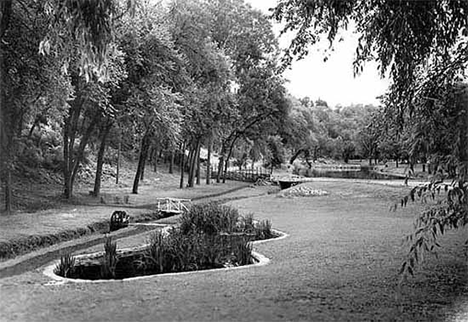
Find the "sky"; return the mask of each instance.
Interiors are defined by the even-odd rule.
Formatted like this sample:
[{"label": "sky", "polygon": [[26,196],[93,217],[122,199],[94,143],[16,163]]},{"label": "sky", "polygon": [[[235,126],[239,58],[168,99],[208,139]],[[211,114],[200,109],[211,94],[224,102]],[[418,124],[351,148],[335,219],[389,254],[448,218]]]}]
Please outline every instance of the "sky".
[{"label": "sky", "polygon": [[[377,64],[373,62],[367,63],[364,67],[364,71],[361,75],[354,77],[352,64],[356,47],[358,36],[350,31],[345,31],[342,35],[344,41],[335,43],[333,52],[328,56],[328,60],[324,62],[324,51],[328,46],[328,42],[318,48],[311,48],[307,57],[302,60],[293,62],[291,68],[284,73],[285,78],[289,80],[286,86],[289,92],[297,98],[308,96],[314,101],[319,98],[326,101],[332,107],[338,104],[345,106],[351,104],[371,104],[378,105],[379,101],[376,97],[385,93],[389,83],[388,79],[381,79],[377,71]],[[277,0],[246,0],[252,7],[260,10],[269,15],[268,8],[276,6]],[[287,47],[290,41],[286,36],[279,38],[281,48]],[[274,31],[278,36],[281,26],[274,23]]]}]

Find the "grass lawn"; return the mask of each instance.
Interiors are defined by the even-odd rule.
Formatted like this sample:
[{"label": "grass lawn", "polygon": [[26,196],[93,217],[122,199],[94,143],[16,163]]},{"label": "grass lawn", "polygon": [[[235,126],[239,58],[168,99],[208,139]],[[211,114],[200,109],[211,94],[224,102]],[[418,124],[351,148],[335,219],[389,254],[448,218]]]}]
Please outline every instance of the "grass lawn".
[{"label": "grass lawn", "polygon": [[[47,285],[50,280],[38,269],[0,280],[0,320],[17,321],[90,321],[165,321],[169,320],[226,321],[262,321],[291,320],[330,321],[455,321],[466,312],[467,266],[463,251],[466,231],[450,232],[441,239],[442,247],[437,258],[430,256],[414,277],[399,287],[398,270],[407,251],[401,242],[404,236],[411,231],[413,217],[422,206],[415,204],[396,212],[389,212],[390,206],[409,188],[360,182],[318,180],[306,184],[330,193],[322,196],[283,198],[273,194],[229,201],[244,213],[253,213],[257,219],[270,219],[274,227],[289,234],[288,238],[256,245],[255,249],[272,260],[267,266],[234,270],[152,277],[136,281],[99,284],[81,284]],[[118,242],[121,247],[144,242],[145,235],[128,237]]]},{"label": "grass lawn", "polygon": [[[75,238],[92,233],[96,227],[106,226],[114,210],[124,210],[134,219],[146,214],[155,213],[157,198],[170,197],[196,200],[228,193],[230,198],[236,198],[252,192],[244,191],[250,184],[231,181],[224,184],[218,184],[214,182],[210,185],[203,183],[193,188],[179,189],[179,174],[168,174],[168,168],[160,166],[159,172],[147,171],[145,178],[140,185],[138,194],[131,194],[132,179],[131,172],[128,168],[124,171],[119,184],[115,184],[115,179],[109,178],[103,182],[102,193],[100,197],[93,197],[88,193],[93,187],[92,182],[77,184],[73,200],[66,201],[60,198],[62,187],[53,183],[42,184],[35,181],[20,180],[15,187],[15,205],[20,209],[10,216],[0,215],[0,261],[4,260],[3,256],[10,257],[12,253],[21,254],[37,248],[41,246]],[[130,198],[128,204],[121,203],[126,195]],[[117,196],[119,203],[115,203]],[[262,194],[266,191],[258,191]]]}]

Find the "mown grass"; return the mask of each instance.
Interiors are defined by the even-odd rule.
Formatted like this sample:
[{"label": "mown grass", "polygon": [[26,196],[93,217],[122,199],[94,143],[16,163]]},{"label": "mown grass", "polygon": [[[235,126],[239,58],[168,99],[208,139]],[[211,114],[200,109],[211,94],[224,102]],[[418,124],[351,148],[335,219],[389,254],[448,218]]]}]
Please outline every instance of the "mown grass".
[{"label": "mown grass", "polygon": [[[31,235],[26,237],[0,242],[0,260],[5,260],[11,258],[42,248],[54,245],[62,242],[71,240],[93,234],[105,233],[109,232],[109,220],[100,221],[87,225],[84,227],[80,227],[73,229],[69,229],[45,235]],[[155,212],[148,212],[135,217],[133,221],[142,222],[163,218],[162,214]]]}]

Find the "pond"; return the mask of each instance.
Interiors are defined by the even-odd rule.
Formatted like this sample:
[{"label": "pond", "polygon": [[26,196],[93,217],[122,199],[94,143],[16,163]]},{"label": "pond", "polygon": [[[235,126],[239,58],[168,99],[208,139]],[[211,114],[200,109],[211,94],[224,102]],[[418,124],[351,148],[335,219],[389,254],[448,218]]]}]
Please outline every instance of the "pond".
[{"label": "pond", "polygon": [[297,174],[307,177],[318,177],[339,178],[354,179],[377,180],[397,180],[399,179],[404,180],[404,178],[400,176],[375,171],[370,167],[341,167],[321,167],[323,168],[303,169],[299,170]]}]

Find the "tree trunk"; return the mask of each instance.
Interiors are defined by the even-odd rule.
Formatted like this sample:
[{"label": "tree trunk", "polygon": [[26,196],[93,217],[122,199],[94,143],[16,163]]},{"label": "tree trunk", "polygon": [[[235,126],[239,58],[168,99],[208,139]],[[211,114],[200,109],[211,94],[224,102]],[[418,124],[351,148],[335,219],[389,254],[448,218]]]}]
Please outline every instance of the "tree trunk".
[{"label": "tree trunk", "polygon": [[118,150],[117,159],[116,180],[116,184],[119,184],[120,166],[121,152],[121,138],[122,136],[120,131],[119,137]]},{"label": "tree trunk", "polygon": [[75,120],[74,116],[76,107],[72,105],[70,108],[68,117],[65,117],[63,131],[63,168],[64,190],[64,197],[67,199],[71,198],[72,194],[71,176],[72,160],[74,140],[74,135],[75,131],[72,130],[72,120]]},{"label": "tree trunk", "polygon": [[225,162],[224,169],[223,183],[225,183],[226,179],[226,176],[228,168],[229,160],[231,156],[233,149],[235,143],[239,136],[235,136],[230,145],[229,151],[226,158]]},{"label": "tree trunk", "polygon": [[224,156],[222,153],[221,157],[219,157],[218,169],[216,181],[218,183],[220,183],[221,175],[223,171],[224,165]]},{"label": "tree trunk", "polygon": [[188,174],[188,187],[193,187],[193,183],[195,170],[194,168],[196,163],[195,164],[196,150],[196,144],[195,146],[193,141],[190,147],[190,151],[188,161],[189,162],[188,167],[189,165]]},{"label": "tree trunk", "polygon": [[11,214],[12,208],[12,201],[13,197],[12,188],[11,167],[7,165],[3,168],[5,168],[4,173],[4,188],[3,186],[4,191],[4,195],[5,207],[4,209],[6,214]]},{"label": "tree trunk", "polygon": [[171,150],[170,160],[169,169],[169,174],[173,174],[174,163],[175,159],[175,154],[173,150]]},{"label": "tree trunk", "polygon": [[[73,191],[73,187],[75,179],[84,156],[84,152],[87,145],[90,139],[95,127],[100,119],[100,112],[96,112],[96,113],[88,126],[85,133],[81,139],[80,144],[77,151],[75,160],[72,159],[72,167],[70,183],[71,192]],[[70,193],[70,198],[72,195]]]},{"label": "tree trunk", "polygon": [[6,114],[5,99],[5,90],[6,86],[4,76],[6,73],[6,68],[3,53],[3,47],[5,44],[3,41],[3,37],[5,33],[9,28],[12,6],[12,0],[1,0],[0,3],[0,182],[3,182],[3,190],[5,207],[4,209],[7,215],[11,213],[12,205],[12,189],[10,161],[10,152],[8,141],[6,125],[9,123],[5,121]]},{"label": "tree trunk", "polygon": [[180,189],[183,189],[184,177],[185,159],[185,142],[183,142],[181,149],[180,167]]},{"label": "tree trunk", "polygon": [[[64,119],[63,136],[63,148],[64,164],[63,168],[64,186],[64,197],[67,199],[71,199],[73,192],[73,178],[72,180],[74,164],[74,148],[79,119],[83,106],[83,101],[79,95],[71,102],[68,114]],[[77,90],[79,92],[80,82],[78,78],[72,78],[72,82]]]},{"label": "tree trunk", "polygon": [[303,149],[299,149],[291,158],[289,162],[290,164],[294,164],[293,163],[296,159],[303,151]]},{"label": "tree trunk", "polygon": [[[164,150],[162,146],[159,150],[158,148],[159,153],[156,154],[156,161],[163,159],[163,150]],[[165,160],[164,163],[166,163]]]},{"label": "tree trunk", "polygon": [[153,172],[157,173],[157,167],[159,156],[158,150],[159,149],[155,148],[153,150],[152,160],[153,166]]},{"label": "tree trunk", "polygon": [[151,146],[148,139],[148,149],[146,153],[146,157],[143,159],[142,164],[141,170],[140,173],[140,180],[143,181],[144,179],[145,171],[146,167],[146,163],[148,159],[148,156],[152,157],[151,156],[152,152],[151,150]]},{"label": "tree trunk", "polygon": [[208,186],[211,182],[211,159],[212,141],[212,137],[209,138],[208,147],[207,157],[206,174],[206,183]]},{"label": "tree trunk", "polygon": [[196,184],[199,185],[200,185],[200,180],[201,164],[200,157],[201,147],[201,143],[199,139],[197,146],[196,161]]},{"label": "tree trunk", "polygon": [[101,128],[100,145],[97,158],[97,165],[93,192],[93,196],[97,197],[100,193],[101,185],[102,172],[104,160],[104,156],[106,147],[108,134],[110,133],[110,129],[112,128],[112,122],[111,120],[107,120],[105,126]]},{"label": "tree trunk", "polygon": [[196,170],[197,162],[197,155],[199,143],[199,141],[197,140],[195,145],[192,146],[192,158],[190,159],[190,163],[189,176],[188,185],[189,187],[193,187],[194,186]]},{"label": "tree trunk", "polygon": [[142,177],[142,173],[144,169],[144,164],[146,159],[148,155],[150,144],[150,138],[149,140],[150,134],[148,129],[143,137],[140,152],[138,165],[133,185],[132,193],[134,194],[138,194],[138,189],[140,178]]}]

